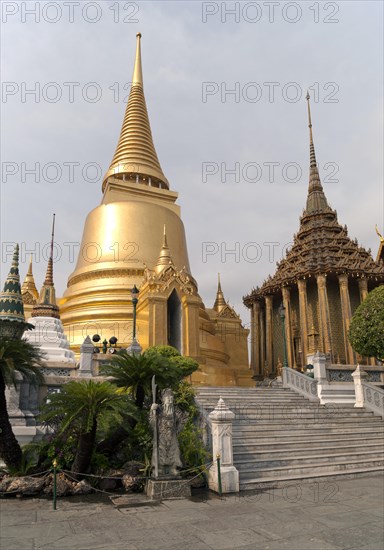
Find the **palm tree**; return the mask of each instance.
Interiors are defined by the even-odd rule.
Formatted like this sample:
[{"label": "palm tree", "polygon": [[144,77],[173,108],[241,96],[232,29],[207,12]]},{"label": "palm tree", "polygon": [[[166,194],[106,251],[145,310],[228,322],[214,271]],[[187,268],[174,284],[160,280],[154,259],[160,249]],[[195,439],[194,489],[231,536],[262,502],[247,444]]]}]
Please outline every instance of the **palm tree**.
[{"label": "palm tree", "polygon": [[43,381],[43,377],[39,369],[42,365],[44,354],[40,349],[24,339],[18,340],[12,340],[1,338],[0,341],[0,443],[0,455],[9,469],[16,470],[20,468],[22,460],[22,452],[19,444],[13,432],[8,413],[5,393],[6,387],[13,385],[16,387],[18,372],[24,380],[31,383],[39,383]]},{"label": "palm tree", "polygon": [[156,384],[161,389],[172,386],[178,383],[182,377],[179,370],[165,357],[158,354],[145,352],[141,355],[131,354],[124,350],[113,356],[110,363],[102,366],[100,370],[101,374],[111,377],[112,380],[118,387],[123,388],[131,394],[138,408],[143,409],[145,398],[151,396],[151,384],[153,376],[156,375]]},{"label": "palm tree", "polygon": [[50,401],[43,406],[40,418],[47,423],[59,421],[59,434],[74,432],[78,433],[78,443],[71,471],[77,473],[85,473],[89,468],[96,441],[97,428],[105,426],[112,420],[122,421],[125,416],[134,414],[135,408],[128,395],[118,391],[116,386],[106,381],[102,382],[92,380],[70,381],[63,386],[61,392],[50,396]]},{"label": "palm tree", "polygon": [[[156,375],[156,383],[160,390],[166,387],[174,387],[183,377],[179,370],[170,362],[168,358],[161,355],[153,348],[151,352],[145,352],[141,355],[135,354],[130,355],[127,351],[123,350],[111,358],[111,362],[100,367],[100,374],[108,376],[114,384],[128,392],[134,400],[136,407],[141,411],[144,407],[145,399],[151,397],[151,385],[153,376]],[[121,425],[111,434],[105,439],[98,444],[97,450],[102,453],[109,455],[129,434],[129,429],[134,429],[137,423],[137,418],[131,418],[126,426]]]}]

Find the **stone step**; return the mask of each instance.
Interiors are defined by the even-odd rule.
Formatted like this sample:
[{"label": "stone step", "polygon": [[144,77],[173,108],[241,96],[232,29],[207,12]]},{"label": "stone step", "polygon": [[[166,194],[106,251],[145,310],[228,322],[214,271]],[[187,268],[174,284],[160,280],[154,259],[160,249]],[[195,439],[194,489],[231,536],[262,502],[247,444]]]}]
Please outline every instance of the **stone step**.
[{"label": "stone step", "polygon": [[354,425],[361,424],[382,424],[382,420],[377,416],[370,415],[368,416],[360,416],[362,415],[344,417],[331,414],[325,414],[319,415],[315,414],[291,415],[285,414],[271,416],[271,418],[259,416],[255,414],[249,414],[243,413],[242,415],[238,414],[233,421],[234,425],[244,426],[246,423],[256,427],[267,425],[272,427],[278,425],[282,426],[287,425],[292,426],[292,424],[330,424],[339,425],[342,427],[348,424]]},{"label": "stone step", "polygon": [[[216,407],[219,397],[223,398],[227,406],[236,415],[233,424],[233,441],[234,465],[238,468],[240,476],[240,490],[246,490],[271,487],[297,482],[337,479],[344,476],[355,477],[384,471],[384,424],[381,418],[366,410],[354,408],[354,402],[320,405],[318,399],[310,400],[289,389],[264,387],[243,389],[215,388],[198,388],[197,397],[198,404],[208,413]],[[341,388],[348,396],[352,388]]]},{"label": "stone step", "polygon": [[338,452],[333,452],[299,456],[294,456],[273,457],[264,458],[251,455],[238,457],[234,461],[236,468],[241,472],[250,470],[255,471],[274,468],[293,468],[297,466],[303,467],[307,465],[315,466],[324,464],[326,460],[329,466],[335,463],[345,462],[348,463],[355,461],[356,462],[375,459],[384,461],[384,454],[382,449],[376,450],[369,450],[347,453],[349,452],[341,448]]},{"label": "stone step", "polygon": [[[257,496],[259,489],[264,491],[268,489],[281,487],[286,488],[293,487],[292,491],[295,487],[299,494],[301,494],[300,484],[304,483],[316,483],[327,482],[339,479],[362,477],[368,477],[373,475],[384,474],[384,467],[380,466],[377,467],[353,468],[346,470],[341,470],[332,474],[328,472],[315,473],[283,476],[277,478],[273,477],[255,478],[250,478],[244,481],[240,476],[240,491],[255,491]],[[339,499],[337,485],[333,486],[322,487],[324,498],[330,498]]]},{"label": "stone step", "polygon": [[[343,439],[344,433],[340,433],[339,431],[321,433],[323,432],[312,433],[312,435],[309,430],[305,434],[289,433],[284,431],[277,436],[271,434],[267,435],[254,434],[250,434],[246,437],[234,433],[233,440],[234,446],[246,443],[250,445],[280,445],[285,444],[294,445],[297,443],[309,443],[323,441],[334,441]],[[362,431],[361,430],[349,433],[345,440],[351,442],[362,442],[377,437],[382,438],[384,434],[383,429],[380,433],[377,429],[366,430]]]},{"label": "stone step", "polygon": [[314,442],[299,442],[294,445],[290,442],[284,443],[265,443],[249,444],[247,441],[233,445],[233,451],[234,457],[240,456],[245,453],[250,454],[256,457],[273,457],[281,455],[285,457],[292,453],[296,457],[299,451],[306,453],[329,451],[340,449],[352,451],[362,449],[372,449],[384,451],[384,437],[363,441],[356,439],[355,442],[347,439],[339,439],[332,441],[326,440]]},{"label": "stone step", "polygon": [[267,403],[270,401],[306,401],[305,397],[301,395],[294,394],[268,395],[263,395],[259,394],[251,395],[227,395],[219,393],[211,395],[209,394],[198,395],[196,396],[198,401],[206,401],[212,403],[217,403],[220,397],[226,402],[239,400],[244,401],[244,400],[251,401],[263,401]]},{"label": "stone step", "polygon": [[353,434],[359,431],[363,433],[371,433],[374,431],[379,434],[384,433],[384,425],[372,423],[367,424],[363,422],[355,426],[353,422],[341,424],[333,423],[333,424],[321,422],[317,424],[313,422],[300,425],[278,424],[273,425],[269,424],[264,424],[257,426],[251,425],[247,423],[235,425],[233,427],[234,438],[255,437],[266,437],[264,436],[274,437],[298,435],[306,435],[309,437],[324,432],[343,434],[349,433]]},{"label": "stone step", "polygon": [[317,473],[332,474],[341,471],[356,468],[362,469],[372,467],[380,467],[384,469],[384,457],[365,458],[350,460],[349,459],[337,461],[329,464],[328,460],[314,464],[309,463],[307,464],[288,465],[284,466],[256,468],[253,465],[249,468],[243,468],[239,469],[240,474],[240,478],[242,482],[248,479],[254,479],[268,477],[278,478],[282,476],[288,476],[308,475]]},{"label": "stone step", "polygon": [[[306,406],[310,409],[314,409],[318,407],[322,408],[324,405],[320,406],[318,402],[304,401],[300,399],[270,399],[267,401],[264,399],[236,399],[230,400],[228,399],[223,401],[229,409],[240,406],[247,406],[259,408],[278,407],[289,407]],[[202,399],[198,399],[199,404],[206,409],[210,409],[213,410],[217,405],[217,401],[206,401]]]},{"label": "stone step", "polygon": [[[305,402],[301,404],[281,402],[273,404],[257,403],[244,401],[240,403],[227,404],[228,408],[234,413],[246,411],[250,413],[271,415],[275,413],[280,414],[287,412],[291,414],[320,413],[331,415],[366,416],[373,416],[372,412],[368,410],[355,408],[351,409],[344,406],[332,406],[332,407],[321,405],[315,403],[313,404]],[[216,404],[207,404],[200,401],[198,402],[208,413],[215,409]]]}]

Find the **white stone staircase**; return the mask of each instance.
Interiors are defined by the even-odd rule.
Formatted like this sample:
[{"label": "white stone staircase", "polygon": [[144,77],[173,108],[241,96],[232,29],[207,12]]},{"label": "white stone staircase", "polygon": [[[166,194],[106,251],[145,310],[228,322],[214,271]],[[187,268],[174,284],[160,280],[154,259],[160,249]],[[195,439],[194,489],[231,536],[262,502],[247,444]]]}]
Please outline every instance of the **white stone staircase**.
[{"label": "white stone staircase", "polygon": [[233,441],[234,463],[240,474],[240,490],[249,490],[284,485],[290,482],[309,481],[324,481],[341,477],[352,477],[384,472],[384,423],[381,417],[363,409],[356,409],[350,404],[330,404],[322,405],[310,401],[291,390],[281,387],[242,388],[216,387],[200,387],[196,389],[198,402],[208,414],[214,409],[220,396],[235,415],[233,426]]}]

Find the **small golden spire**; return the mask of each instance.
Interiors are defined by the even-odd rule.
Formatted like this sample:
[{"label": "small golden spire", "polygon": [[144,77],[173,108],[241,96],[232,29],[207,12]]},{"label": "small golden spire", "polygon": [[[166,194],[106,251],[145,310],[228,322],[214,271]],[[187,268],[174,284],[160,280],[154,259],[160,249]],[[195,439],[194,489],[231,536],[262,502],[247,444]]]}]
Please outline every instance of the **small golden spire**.
[{"label": "small golden spire", "polygon": [[158,275],[166,267],[173,263],[170,251],[167,240],[166,227],[164,223],[163,237],[163,241],[159,256],[157,262],[155,266],[155,271]]},{"label": "small golden spire", "polygon": [[131,88],[120,135],[116,150],[109,169],[104,177],[102,189],[104,191],[109,177],[115,177],[121,179],[162,188],[169,189],[169,183],[163,172],[159,162],[153,141],[144,94],[143,83],[141,53],[141,34],[137,33],[136,54]]},{"label": "small golden spire", "polygon": [[163,230],[163,248],[168,248],[168,245],[166,231],[166,226],[164,223]]},{"label": "small golden spire", "polygon": [[218,273],[218,286],[217,290],[216,299],[213,308],[214,309],[218,312],[220,312],[227,304],[225,300],[224,295],[221,288],[220,273]]},{"label": "small golden spire", "polygon": [[31,254],[28,270],[21,288],[21,292],[23,297],[28,294],[30,295],[32,300],[34,300],[34,304],[37,300],[39,295],[35,283],[32,268],[32,256]]}]

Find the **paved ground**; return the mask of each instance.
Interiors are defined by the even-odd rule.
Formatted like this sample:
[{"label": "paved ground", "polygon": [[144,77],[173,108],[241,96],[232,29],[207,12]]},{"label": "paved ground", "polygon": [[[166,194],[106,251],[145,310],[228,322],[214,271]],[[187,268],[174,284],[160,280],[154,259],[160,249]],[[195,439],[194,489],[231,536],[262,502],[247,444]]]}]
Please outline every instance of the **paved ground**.
[{"label": "paved ground", "polygon": [[57,511],[52,510],[52,501],[36,499],[0,499],[0,546],[1,550],[50,549],[167,550],[249,549],[325,550],[351,549],[368,550],[383,550],[384,514],[384,476],[376,476],[338,481],[295,485],[253,495],[248,493],[224,498],[196,496],[190,500],[166,501],[156,506],[128,507],[124,497],[111,500],[106,497],[79,497],[58,500]]}]

